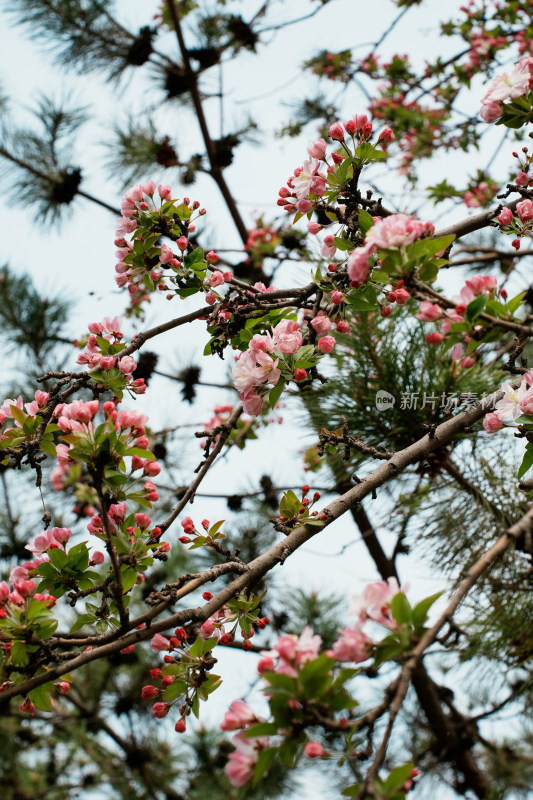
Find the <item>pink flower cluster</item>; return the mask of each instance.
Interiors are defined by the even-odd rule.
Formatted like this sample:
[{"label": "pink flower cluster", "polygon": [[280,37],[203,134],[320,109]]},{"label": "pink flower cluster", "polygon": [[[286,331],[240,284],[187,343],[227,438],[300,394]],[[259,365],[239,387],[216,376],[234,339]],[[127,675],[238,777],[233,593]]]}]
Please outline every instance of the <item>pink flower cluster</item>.
[{"label": "pink flower cluster", "polygon": [[[502,228],[507,233],[516,233],[519,237],[528,236],[533,236],[533,202],[529,199],[525,199],[517,203],[515,212],[516,216],[511,209],[507,207],[503,208],[497,218],[496,218]],[[512,243],[513,247],[518,250],[520,246],[520,239],[515,239]],[[525,175],[526,180],[525,183],[529,183],[529,177]],[[516,182],[518,183],[518,177]]]},{"label": "pink flower cluster", "polygon": [[394,214],[383,218],[375,217],[374,224],[366,234],[364,245],[353,250],[348,258],[347,265],[348,275],[354,286],[359,287],[367,280],[372,268],[372,258],[377,250],[400,249],[412,243],[423,236],[432,235],[434,231],[434,225],[430,222],[423,223],[410,215],[400,214]]},{"label": "pink flower cluster", "polygon": [[[295,169],[293,176],[288,179],[287,185],[279,190],[278,206],[282,206],[284,210],[290,213],[297,210],[305,215],[315,207],[316,201],[326,192],[326,175],[320,171],[320,162],[317,157],[311,156],[302,166]],[[325,158],[326,143],[323,139],[319,142],[309,146],[308,152],[322,152],[322,148],[320,143],[324,143],[322,158]]]},{"label": "pink flower cluster", "polygon": [[486,431],[490,433],[496,432],[506,425],[512,425],[517,418],[521,415],[533,415],[533,370],[529,370],[524,376],[518,388],[514,388],[509,382],[502,384],[501,389],[504,393],[504,397],[496,403],[494,412],[489,413],[484,417],[483,424]]},{"label": "pink flower cluster", "polygon": [[295,354],[302,344],[302,336],[298,322],[291,320],[282,320],[273,330],[272,334],[256,335],[250,341],[248,350],[241,353],[235,366],[232,371],[235,386],[238,391],[246,413],[255,416],[261,413],[263,406],[263,399],[261,395],[268,386],[277,384],[281,376],[281,372],[278,366],[279,358],[274,357],[276,352],[283,354]]},{"label": "pink flower cluster", "polygon": [[[441,332],[436,331],[426,335],[426,339],[429,344],[438,345],[451,330],[452,324],[464,322],[466,318],[467,307],[475,298],[483,294],[491,294],[497,291],[497,279],[487,275],[476,275],[466,281],[458,296],[454,296],[450,299],[455,303],[454,308],[444,310],[439,304],[428,301],[421,301],[419,308],[419,312],[415,315],[419,320],[435,322],[442,319]],[[456,343],[452,350],[452,360],[460,361],[463,368],[469,368],[473,366],[476,360],[474,356],[470,355],[463,356],[463,347],[462,343]],[[467,333],[464,340],[466,346],[471,339]]]},{"label": "pink flower cluster", "polygon": [[511,100],[528,94],[533,87],[533,57],[527,56],[519,61],[510,74],[504,73],[494,78],[482,100],[480,115],[483,120],[489,123],[497,121],[502,115],[504,110],[503,101]]},{"label": "pink flower cluster", "polygon": [[320,636],[314,634],[309,626],[305,626],[300,636],[288,635],[282,635],[275,644],[272,651],[264,652],[257,666],[258,673],[274,672],[292,677],[296,677],[303,666],[318,657],[322,641]]},{"label": "pink flower cluster", "polygon": [[[121,356],[120,351],[125,345],[118,346],[123,337],[121,330],[123,320],[119,317],[109,318],[105,317],[101,322],[93,322],[88,325],[89,334],[85,348],[79,355],[76,364],[86,364],[91,369],[99,369],[106,372],[116,367],[125,377],[128,383],[128,388],[136,394],[143,394],[146,390],[146,385],[143,378],[133,380],[132,374],[138,366],[136,360],[129,355]],[[111,344],[103,349],[102,345],[98,342],[98,338],[105,340]]]},{"label": "pink flower cluster", "polygon": [[377,622],[393,630],[397,625],[390,612],[390,603],[395,595],[406,590],[406,587],[400,588],[395,578],[389,578],[387,582],[379,581],[367,585],[362,594],[353,598],[352,613],[356,615],[356,620],[354,624],[339,631],[340,635],[333,647],[333,654],[339,661],[359,663],[364,661],[370,657],[374,644],[372,640],[362,629],[367,621]]},{"label": "pink flower cluster", "polygon": [[[14,406],[21,411],[25,411],[26,414],[32,417],[36,416],[38,412],[46,407],[49,398],[49,394],[43,391],[37,390],[34,395],[34,400],[29,403],[24,403],[22,396],[20,396],[16,399],[5,399],[0,407],[0,426],[2,426],[7,419],[13,419],[15,426],[21,429],[22,425],[14,417],[12,406]],[[13,428],[5,428],[0,438],[4,438],[5,434]]]}]

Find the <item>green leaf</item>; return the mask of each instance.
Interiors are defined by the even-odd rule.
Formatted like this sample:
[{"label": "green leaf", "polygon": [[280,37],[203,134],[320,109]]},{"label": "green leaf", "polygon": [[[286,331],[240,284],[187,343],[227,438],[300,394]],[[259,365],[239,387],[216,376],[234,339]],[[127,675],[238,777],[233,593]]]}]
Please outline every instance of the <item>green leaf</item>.
[{"label": "green leaf", "polygon": [[374,224],[374,219],[370,213],[362,209],[360,209],[358,213],[358,224],[362,235],[365,236],[368,231]]},{"label": "green leaf", "polygon": [[419,271],[419,275],[420,279],[426,282],[433,282],[436,278],[438,274],[438,268],[437,264],[433,261],[429,261],[422,266]]},{"label": "green leaf", "polygon": [[198,247],[186,256],[183,263],[185,267],[190,267],[194,264],[204,261],[204,250],[200,247]]},{"label": "green leaf", "polygon": [[17,640],[13,644],[11,651],[11,657],[13,665],[21,666],[26,666],[29,662],[29,656],[27,650],[27,645],[23,642]]},{"label": "green leaf", "polygon": [[63,549],[59,548],[53,548],[47,551],[50,561],[55,568],[59,571],[62,571],[66,565],[69,559],[68,555]]},{"label": "green leaf", "polygon": [[137,579],[137,572],[133,569],[129,567],[122,568],[122,573],[123,593],[129,592],[134,585]]},{"label": "green leaf", "polygon": [[485,294],[479,296],[470,302],[467,307],[466,312],[466,316],[469,321],[474,321],[483,311],[487,303],[488,296]]},{"label": "green leaf", "polygon": [[420,601],[412,610],[412,621],[416,628],[424,624],[427,618],[429,610],[436,601],[441,597],[444,592],[440,591]]},{"label": "green leaf", "polygon": [[353,249],[353,243],[349,239],[345,239],[340,237],[334,237],[334,242],[337,248],[342,251],[347,251]]},{"label": "green leaf", "polygon": [[296,687],[296,679],[280,673],[263,673],[263,677],[268,684],[265,690],[270,692],[273,688],[281,689],[285,693],[294,694]]},{"label": "green leaf", "polygon": [[81,614],[72,627],[71,626],[70,633],[75,632],[83,627],[88,624],[93,624],[95,620],[94,615],[86,613],[87,614]]},{"label": "green leaf", "polygon": [[23,425],[26,419],[27,415],[20,409],[15,405],[11,405],[10,408],[14,419],[22,425]]},{"label": "green leaf", "polygon": [[285,386],[285,382],[281,377],[278,382],[268,394],[268,402],[271,408],[274,408],[280,397],[282,393]]},{"label": "green leaf", "polygon": [[29,691],[28,695],[36,707],[41,710],[47,712],[52,711],[52,705],[50,696],[50,692],[54,690],[53,684],[47,683]]},{"label": "green leaf", "polygon": [[519,306],[523,303],[526,293],[522,292],[507,302],[507,307],[512,314]]},{"label": "green leaf", "polygon": [[533,465],[533,444],[529,442],[526,446],[524,456],[521,464],[517,474],[518,479],[522,478],[525,474]]},{"label": "green leaf", "polygon": [[180,696],[185,694],[187,690],[187,683],[182,680],[176,680],[168,686],[165,691],[162,699],[166,702],[171,702]]},{"label": "green leaf", "polygon": [[56,448],[55,444],[51,441],[43,438],[40,443],[40,450],[48,455],[55,457],[57,455]]},{"label": "green leaf", "polygon": [[260,751],[259,756],[254,771],[252,783],[252,787],[255,787],[259,782],[263,776],[269,769],[277,751],[277,748],[268,748]]},{"label": "green leaf", "polygon": [[401,788],[402,786],[410,777],[414,766],[412,762],[394,768],[384,782],[384,787],[387,792],[387,794],[394,790]]},{"label": "green leaf", "polygon": [[426,260],[439,253],[446,250],[456,237],[452,234],[447,236],[439,237],[435,239],[420,239],[407,247],[408,258],[415,261]]},{"label": "green leaf", "polygon": [[244,733],[245,738],[251,738],[261,736],[275,735],[278,731],[278,727],[275,723],[271,722],[261,722],[248,728]]},{"label": "green leaf", "polygon": [[406,596],[403,592],[398,592],[392,599],[390,604],[392,616],[400,625],[411,621],[411,608]]},{"label": "green leaf", "polygon": [[137,447],[133,447],[127,449],[124,455],[133,456],[135,455],[148,460],[155,460],[155,455],[151,451],[141,448]]},{"label": "green leaf", "polygon": [[352,784],[341,791],[341,795],[345,796],[346,797],[355,797],[357,794],[359,790],[360,784]]}]

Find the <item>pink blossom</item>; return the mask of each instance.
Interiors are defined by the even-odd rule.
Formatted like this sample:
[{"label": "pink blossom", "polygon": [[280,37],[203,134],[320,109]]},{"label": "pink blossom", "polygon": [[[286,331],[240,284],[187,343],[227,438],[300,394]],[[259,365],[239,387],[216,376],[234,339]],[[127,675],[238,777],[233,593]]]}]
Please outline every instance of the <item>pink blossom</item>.
[{"label": "pink blossom", "polygon": [[311,322],[311,324],[315,331],[320,335],[327,334],[331,330],[332,324],[330,318],[323,313],[319,313]]},{"label": "pink blossom", "polygon": [[34,581],[30,580],[21,579],[15,582],[15,590],[19,593],[21,597],[25,598],[30,596],[34,592],[36,587]]},{"label": "pink blossom", "polygon": [[13,413],[10,406],[16,406],[18,409],[23,410],[23,401],[22,396],[19,396],[16,400],[12,399],[6,399],[0,408],[0,412],[7,418],[13,418]]},{"label": "pink blossom", "polygon": [[333,140],[344,141],[345,136],[343,127],[340,122],[335,122],[329,129],[329,135]]},{"label": "pink blossom", "polygon": [[91,555],[89,563],[91,566],[95,566],[104,563],[105,557],[102,551],[93,551]]},{"label": "pink blossom", "polygon": [[511,224],[513,220],[513,213],[510,208],[504,207],[500,213],[497,217],[498,222],[503,226],[507,226]]},{"label": "pink blossom", "polygon": [[517,390],[509,383],[502,384],[501,388],[504,392],[504,397],[495,404],[495,409],[494,413],[500,421],[505,422],[516,419],[522,413],[520,405],[523,399],[525,398],[529,391],[525,380],[523,380]]},{"label": "pink blossom", "polygon": [[236,700],[231,703],[229,711],[225,715],[220,727],[223,731],[237,730],[246,726],[252,724],[258,720],[257,716],[249,705],[245,702],[241,700]]},{"label": "pink blossom", "polygon": [[275,667],[274,661],[270,656],[265,656],[260,659],[257,665],[257,669],[260,675],[264,673],[274,671]]},{"label": "pink blossom", "polygon": [[256,363],[255,358],[255,352],[253,353],[246,351],[240,355],[239,359],[232,370],[232,374],[234,381],[235,388],[240,392],[246,392],[252,389],[254,385],[254,379],[253,372]]},{"label": "pink blossom", "polygon": [[72,534],[71,529],[55,527],[49,530],[47,534],[51,534],[58,543],[64,544],[68,542]]},{"label": "pink blossom", "polygon": [[502,116],[503,110],[501,103],[493,101],[486,102],[482,101],[480,116],[482,120],[488,123],[491,123],[496,121]]},{"label": "pink blossom", "polygon": [[533,200],[525,199],[516,204],[516,212],[520,219],[524,223],[530,221],[533,217]]},{"label": "pink blossom", "polygon": [[125,356],[119,360],[118,366],[119,370],[124,374],[130,374],[135,370],[137,366],[137,362],[131,356]]},{"label": "pink blossom", "polygon": [[352,612],[358,615],[360,620],[363,621],[368,618],[389,626],[391,625],[391,619],[388,610],[389,603],[395,595],[407,589],[404,587],[400,588],[396,579],[392,577],[386,581],[379,581],[368,584],[361,595],[355,596],[353,600]]},{"label": "pink blossom", "polygon": [[489,433],[494,433],[500,430],[504,427],[504,423],[500,419],[495,413],[489,413],[484,416],[483,422],[483,426],[485,430]]},{"label": "pink blossom", "polygon": [[283,660],[299,668],[318,657],[322,640],[320,636],[314,634],[309,626],[305,626],[299,638],[291,635],[284,635],[280,637],[274,646],[274,649]]},{"label": "pink blossom", "polygon": [[123,410],[118,413],[117,421],[121,429],[125,429],[129,428],[134,429],[138,429],[143,428],[148,419],[147,415],[140,413],[142,412],[131,410]]},{"label": "pink blossom", "polygon": [[106,371],[111,369],[115,366],[116,362],[116,358],[112,356],[103,356],[100,360],[100,367]]},{"label": "pink blossom", "polygon": [[270,353],[275,350],[275,342],[272,336],[269,334],[259,335],[261,334],[255,334],[250,341],[248,346],[250,350],[259,350]]},{"label": "pink blossom", "polygon": [[105,317],[102,322],[104,331],[110,335],[117,337],[117,334],[120,334],[122,323],[122,318],[117,316],[112,318]]},{"label": "pink blossom", "polygon": [[254,738],[245,738],[243,734],[239,733],[233,737],[233,742],[237,750],[229,754],[228,761],[225,767],[225,771],[228,778],[233,786],[240,787],[244,786],[252,777],[259,755],[260,750],[268,746],[268,740],[266,737]]},{"label": "pink blossom", "polygon": [[419,308],[419,312],[414,316],[418,319],[422,321],[436,321],[442,317],[443,312],[439,305],[432,303],[428,301],[421,301]]},{"label": "pink blossom", "polygon": [[306,198],[302,198],[296,203],[296,207],[299,212],[303,214],[307,214],[309,212],[314,208],[314,204]]},{"label": "pink blossom", "polygon": [[313,741],[309,741],[305,744],[303,752],[305,756],[312,759],[327,756],[327,752],[322,745],[318,742]]},{"label": "pink blossom", "polygon": [[312,158],[305,161],[297,176],[293,180],[294,193],[297,199],[308,198],[310,193],[316,188],[320,188],[317,185],[317,176],[320,166],[320,162],[316,159]]},{"label": "pink blossom", "polygon": [[298,322],[291,320],[283,320],[273,329],[273,334],[276,344],[276,349],[280,352],[286,354],[295,354],[302,344],[302,335],[300,331]]},{"label": "pink blossom", "polygon": [[344,122],[344,128],[348,134],[353,136],[356,132],[363,129],[365,125],[368,125],[368,117],[364,114],[359,114],[361,115],[356,115],[351,119]]},{"label": "pink blossom", "polygon": [[323,160],[325,156],[327,148],[327,143],[323,138],[319,138],[316,142],[308,144],[307,151],[310,157],[314,159]]},{"label": "pink blossom", "polygon": [[152,707],[152,713],[154,717],[158,719],[163,718],[167,715],[171,707],[171,704],[166,702],[156,702]]},{"label": "pink blossom", "polygon": [[36,536],[34,540],[24,547],[34,554],[41,554],[52,548],[57,548],[59,544],[54,535],[52,530],[47,531],[43,531]]},{"label": "pink blossom", "polygon": [[515,184],[519,186],[527,186],[530,180],[528,174],[522,171],[520,171],[517,175],[515,179]]},{"label": "pink blossom", "polygon": [[319,351],[323,353],[331,353],[336,343],[335,337],[327,335],[323,337],[318,340],[317,346]]},{"label": "pink blossom", "polygon": [[134,516],[137,524],[140,528],[144,530],[148,529],[151,523],[151,518],[145,513],[136,513]]},{"label": "pink blossom", "polygon": [[371,242],[361,247],[354,249],[348,258],[347,263],[347,269],[348,275],[351,281],[358,286],[362,285],[366,280],[370,274],[371,268],[369,260],[375,250],[375,246]]},{"label": "pink blossom", "polygon": [[482,101],[483,106],[489,103],[496,103],[522,96],[528,93],[529,89],[530,73],[530,58],[525,58],[520,61],[509,75],[506,73],[495,77],[492,81]]},{"label": "pink blossom", "polygon": [[208,618],[202,625],[200,629],[202,638],[207,639],[213,636],[217,636],[217,630],[215,626],[212,621]]},{"label": "pink blossom", "polygon": [[166,637],[159,633],[156,633],[152,638],[150,642],[150,646],[154,651],[158,651],[160,652],[164,651],[168,651],[172,649],[170,642]]},{"label": "pink blossom", "polygon": [[255,356],[257,365],[252,371],[255,382],[260,383],[266,381],[275,385],[276,385],[281,375],[280,371],[277,367],[279,359],[273,360],[270,355],[260,350],[257,350]]},{"label": "pink blossom", "polygon": [[387,127],[381,131],[378,137],[378,142],[384,142],[389,143],[395,140],[395,136],[391,128]]},{"label": "pink blossom", "polygon": [[527,393],[521,400],[519,404],[521,410],[523,414],[529,415],[533,415],[533,389],[529,389]]},{"label": "pink blossom", "polygon": [[245,413],[251,416],[256,416],[261,413],[263,406],[263,399],[253,391],[248,391],[250,392],[240,394],[240,398],[243,403],[243,406]]},{"label": "pink blossom", "polygon": [[338,661],[359,663],[366,660],[371,655],[372,640],[357,627],[353,627],[339,630],[340,635],[333,646],[333,652],[335,657]]},{"label": "pink blossom", "polygon": [[337,249],[335,244],[333,235],[327,235],[324,239],[324,244],[321,251],[321,255],[325,258],[330,259],[334,257]]},{"label": "pink blossom", "polygon": [[216,269],[209,278],[209,283],[211,287],[215,287],[224,284],[225,281],[222,272]]},{"label": "pink blossom", "polygon": [[401,214],[394,214],[382,219],[378,219],[368,232],[365,238],[365,244],[372,243],[378,248],[383,249],[396,249],[409,244],[413,242],[425,233],[425,228],[422,222],[409,215]]}]

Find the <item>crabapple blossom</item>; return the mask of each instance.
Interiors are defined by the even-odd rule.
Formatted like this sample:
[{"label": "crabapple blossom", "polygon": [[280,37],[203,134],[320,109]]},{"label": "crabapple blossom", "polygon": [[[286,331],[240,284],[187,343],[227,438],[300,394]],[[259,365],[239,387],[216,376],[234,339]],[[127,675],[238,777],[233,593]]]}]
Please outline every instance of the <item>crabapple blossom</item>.
[{"label": "crabapple blossom", "polygon": [[525,398],[529,391],[525,378],[516,390],[510,383],[503,383],[501,388],[504,393],[504,397],[500,400],[496,402],[494,413],[501,422],[505,422],[516,419],[522,413],[520,405]]},{"label": "crabapple blossom", "polygon": [[313,328],[319,335],[323,335],[329,333],[332,326],[330,318],[322,313],[320,313],[310,321]]},{"label": "crabapple blossom", "polygon": [[304,755],[310,759],[323,757],[328,754],[322,745],[318,742],[312,741],[308,741],[305,745],[303,751]]},{"label": "crabapple blossom", "polygon": [[484,416],[483,422],[483,426],[485,430],[489,433],[494,433],[500,430],[504,427],[504,423],[500,419],[497,414],[493,413],[489,413]]},{"label": "crabapple blossom", "polygon": [[497,219],[502,226],[507,226],[511,224],[513,220],[513,213],[511,209],[507,208],[503,208],[499,215],[498,214]]},{"label": "crabapple blossom", "polygon": [[247,703],[241,700],[236,700],[231,703],[229,711],[225,715],[220,727],[223,731],[237,730],[252,724],[258,721],[256,714]]},{"label": "crabapple blossom", "polygon": [[339,630],[340,635],[333,645],[333,654],[338,661],[345,662],[350,662],[359,663],[366,660],[370,656],[373,643],[371,639],[363,632],[359,628],[354,626]]},{"label": "crabapple blossom", "polygon": [[421,301],[419,308],[419,312],[414,316],[421,321],[435,321],[441,318],[444,313],[438,304],[427,301]]},{"label": "crabapple blossom", "polygon": [[245,738],[243,734],[239,733],[234,736],[232,740],[236,747],[235,751],[229,754],[228,761],[225,767],[225,771],[228,778],[233,786],[238,787],[244,786],[252,777],[261,750],[268,747],[269,741],[267,737]]},{"label": "crabapple blossom", "polygon": [[317,346],[319,351],[323,353],[331,353],[334,347],[336,342],[334,336],[327,336],[321,337],[318,341]]},{"label": "crabapple blossom", "polygon": [[425,224],[410,215],[402,214],[394,214],[384,218],[378,219],[368,232],[365,238],[365,244],[372,244],[376,247],[382,249],[396,249],[410,244],[427,232],[427,228]]}]

